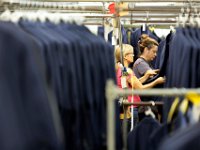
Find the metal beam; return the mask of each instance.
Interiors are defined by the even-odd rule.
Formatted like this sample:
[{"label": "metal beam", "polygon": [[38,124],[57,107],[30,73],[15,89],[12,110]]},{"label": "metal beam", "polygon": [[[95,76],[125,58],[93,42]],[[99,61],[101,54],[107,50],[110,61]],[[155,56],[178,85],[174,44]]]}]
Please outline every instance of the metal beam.
[{"label": "metal beam", "polygon": [[[41,0],[39,1],[52,2],[115,2],[115,0]],[[121,2],[188,2],[188,0],[121,0]],[[197,2],[199,3],[200,1],[198,0],[192,0],[192,2]]]}]

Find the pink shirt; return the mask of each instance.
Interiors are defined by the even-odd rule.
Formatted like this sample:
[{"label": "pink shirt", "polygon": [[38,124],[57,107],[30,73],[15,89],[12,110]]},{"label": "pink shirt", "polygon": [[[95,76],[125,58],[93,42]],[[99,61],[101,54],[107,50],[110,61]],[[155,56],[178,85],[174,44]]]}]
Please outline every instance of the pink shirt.
[{"label": "pink shirt", "polygon": [[[122,88],[121,82],[122,72],[120,68],[117,70],[116,78],[117,76],[117,84],[119,88]],[[132,96],[128,96],[128,102],[131,102],[132,98],[133,97],[133,101],[136,102],[140,102],[141,100],[139,96],[137,95]],[[131,74],[127,76],[127,79],[131,77]],[[127,82],[128,87],[131,89],[131,87]],[[134,73],[133,75],[135,76]]]}]

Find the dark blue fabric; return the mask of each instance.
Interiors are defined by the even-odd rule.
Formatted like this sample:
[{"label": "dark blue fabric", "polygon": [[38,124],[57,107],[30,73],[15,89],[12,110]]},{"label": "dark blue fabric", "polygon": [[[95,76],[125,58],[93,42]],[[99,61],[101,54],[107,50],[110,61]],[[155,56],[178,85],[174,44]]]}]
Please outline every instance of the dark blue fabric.
[{"label": "dark blue fabric", "polygon": [[[90,120],[86,121],[85,128],[85,129],[89,129],[83,132],[83,136],[87,139],[83,140],[90,142],[86,145],[84,145],[84,149],[105,149],[106,145],[106,138],[105,140],[106,135],[105,133],[106,129],[105,104],[105,96],[102,97],[103,94],[105,89],[105,82],[101,81],[106,81],[107,77],[114,78],[114,67],[109,66],[111,65],[114,66],[114,64],[110,63],[110,60],[114,60],[113,55],[114,52],[112,47],[108,45],[106,45],[104,40],[102,39],[96,39],[91,35],[93,34],[86,33],[82,33],[82,38],[87,39],[81,43],[83,45],[89,41],[93,43],[92,48],[93,49],[89,49],[89,47],[85,47],[87,51],[83,54],[86,54],[84,58],[85,58],[85,64],[87,64],[88,60],[90,60],[90,65],[89,65],[91,69],[86,73],[89,73],[89,74],[85,76],[85,80],[83,80],[83,85],[88,85],[88,80],[93,80],[91,89],[86,91],[87,96],[91,95],[91,97],[86,97],[87,103],[92,106],[89,107],[86,105],[82,108],[84,112],[86,112],[85,116],[87,116],[91,115]],[[96,64],[99,64],[100,69],[96,69]],[[90,59],[88,59],[88,53],[89,55],[90,53],[93,57],[89,57]],[[101,88],[96,92],[95,92],[95,88]],[[96,102],[90,101],[87,100],[91,100],[90,99],[96,100]],[[83,70],[87,69],[88,65],[83,68]],[[84,121],[88,118],[84,117],[83,117],[83,121]],[[88,126],[93,126],[92,128],[88,128]],[[96,143],[90,143],[94,141],[95,139]],[[98,86],[94,86],[95,82]],[[96,59],[92,58],[96,56]],[[90,78],[88,78],[90,73],[90,76],[91,74]],[[97,119],[97,118],[101,118],[102,119]],[[90,93],[92,92],[90,91],[94,91],[94,92]],[[88,136],[84,136],[88,134]],[[95,128],[92,130],[90,129]],[[89,115],[87,114],[90,113]],[[95,134],[98,133],[100,134]]]},{"label": "dark blue fabric", "polygon": [[191,88],[191,82],[187,82],[191,80],[188,79],[191,79],[191,69],[192,52],[197,48],[195,43],[192,39],[189,32],[190,32],[189,29],[185,28],[186,29],[182,29],[183,36],[187,39],[184,41],[187,41],[188,45],[184,44],[185,45],[184,48],[184,53],[180,52],[179,51],[180,56],[182,53],[182,55],[181,59],[182,58],[180,63],[183,63],[181,64],[180,65],[181,69],[182,67],[185,68],[179,71],[181,72],[177,72],[177,79],[179,76],[180,81],[179,81],[180,83],[177,82],[176,84],[180,87]]},{"label": "dark blue fabric", "polygon": [[151,134],[155,130],[159,127],[160,127],[160,124],[154,119],[150,117],[147,117],[145,118],[135,127],[133,131],[131,131],[128,135],[128,150],[147,150],[149,146],[148,145],[148,141]]},{"label": "dark blue fabric", "polygon": [[[69,88],[69,99],[73,99],[72,107],[71,110],[69,110],[73,115],[70,122],[73,127],[69,131],[72,136],[71,137],[67,136],[69,137],[68,143],[75,142],[77,143],[74,146],[73,144],[73,149],[77,149],[80,147],[80,143],[79,139],[77,138],[80,137],[80,128],[79,130],[80,124],[80,118],[79,120],[80,113],[80,109],[79,111],[80,105],[80,100],[78,92],[77,93],[78,86],[77,82],[78,78],[77,73],[78,75],[77,69],[73,69],[77,67],[75,67],[76,62],[74,53],[73,52],[76,51],[75,46],[74,48],[72,43],[73,43],[72,39],[70,42],[70,40],[63,37],[61,33],[59,33],[60,38],[60,42],[62,41],[65,47],[63,55],[64,57],[63,61],[64,65],[64,70],[68,68],[68,72],[66,74],[69,76],[68,81],[67,83],[72,86]],[[53,34],[56,35],[57,31],[56,33],[55,30],[55,25],[54,27],[51,23],[50,26],[52,30],[52,32],[55,32],[55,33]],[[69,115],[65,114],[65,119],[67,115],[68,116]],[[71,48],[68,47],[69,44]],[[67,58],[67,62],[65,61]],[[72,64],[69,66],[67,65]],[[73,51],[71,49],[73,48]],[[78,140],[74,140],[77,139],[78,139]],[[58,36],[57,38],[59,38]],[[63,38],[64,40],[62,40]],[[64,119],[63,120],[64,122]]]},{"label": "dark blue fabric", "polygon": [[162,41],[157,35],[153,29],[152,34],[153,39],[155,39],[159,44],[158,49],[157,56],[151,63],[154,68],[158,68],[156,66],[157,64],[155,63],[159,63],[157,61],[157,58],[159,58],[159,54],[160,52],[158,51],[162,51],[162,48],[163,44],[161,44],[161,40]]},{"label": "dark blue fabric", "polygon": [[[166,80],[165,87],[182,87],[189,88],[193,87],[195,88],[198,83],[197,79],[198,74],[196,70],[197,67],[198,69],[198,55],[199,47],[198,40],[192,37],[193,36],[195,35],[194,30],[194,29],[187,28],[183,29],[179,27],[176,31],[175,35],[173,37],[169,47],[169,58],[167,67]],[[165,100],[166,104],[164,107],[164,116],[166,117],[172,101],[167,99]],[[192,32],[190,31],[193,30]]]},{"label": "dark blue fabric", "polygon": [[102,37],[104,40],[104,27],[98,27],[98,36]]},{"label": "dark blue fabric", "polygon": [[171,137],[166,139],[162,142],[161,146],[159,146],[159,150],[166,150],[170,149],[177,150],[189,150],[187,149],[194,150],[199,149],[200,147],[199,139],[200,137],[199,123],[196,124],[191,126],[189,126],[183,130],[180,130],[171,135]]},{"label": "dark blue fabric", "polygon": [[120,117],[119,119],[120,113],[120,108],[119,110],[120,107],[118,101],[119,100],[115,100],[115,119],[116,123],[115,130],[116,135],[115,138],[116,142],[115,145],[117,150],[121,150],[123,145],[122,142],[122,137],[121,126]]},{"label": "dark blue fabric", "polygon": [[[68,135],[72,135],[69,137],[70,136],[66,136],[66,145],[67,143],[68,147],[73,145],[69,144],[72,139],[76,139],[72,137],[75,134],[71,133],[76,129],[77,131],[76,125],[73,120],[75,120],[72,118],[78,118],[74,116],[76,116],[76,113],[72,111],[76,108],[78,108],[78,104],[72,102],[76,102],[76,96],[72,95],[75,90],[72,88],[76,85],[72,83],[70,83],[70,81],[74,81],[74,79],[69,77],[76,77],[72,75],[74,69],[72,68],[70,71],[70,67],[74,67],[73,66],[73,61],[72,63],[73,58],[70,52],[71,52],[71,47],[69,47],[70,46],[68,42],[68,48],[69,49],[66,49],[67,47],[65,49],[65,51],[62,50],[62,48],[60,52],[64,52],[62,54],[63,58],[64,61],[68,61],[64,67],[64,71],[68,71],[62,76],[67,77],[68,81],[63,84],[66,85],[68,84],[73,85],[69,88],[66,88],[69,90],[63,90],[67,92],[65,95],[65,97],[66,99],[60,101],[62,102],[60,103],[62,107],[61,109],[62,115],[66,116],[64,117],[63,118],[63,123],[65,127],[65,129],[68,129],[67,131],[65,130],[65,134]],[[46,35],[48,32],[46,31],[47,29],[44,25],[40,32],[40,34],[37,34],[37,32],[40,28],[34,30],[31,28],[33,34],[36,33],[36,36],[41,36],[41,32],[42,33],[45,31]],[[52,59],[52,69],[59,69],[59,66],[55,66],[56,62],[55,61],[60,59],[56,58],[58,59]],[[73,127],[74,127],[72,131],[69,125],[69,122],[72,124],[70,125],[74,124]],[[58,73],[61,71],[56,71],[52,70],[51,73],[52,74]],[[65,52],[67,52],[67,50],[68,50],[68,58],[65,58]],[[54,49],[49,51],[50,55],[55,49],[56,51],[56,48]],[[74,99],[74,101],[71,101],[71,103],[68,99]],[[63,107],[66,108],[66,107],[70,109],[67,110],[63,109]],[[61,46],[61,42],[60,44],[57,44],[57,46]],[[55,38],[53,42],[52,40],[52,45],[54,41],[55,42],[56,42]],[[44,38],[48,40],[48,36]],[[67,104],[63,104],[64,100]],[[54,34],[55,37],[55,33],[50,33],[53,34]],[[54,82],[56,83],[55,79]],[[51,57],[53,55],[52,53]],[[68,115],[65,114],[69,113],[68,114]],[[63,86],[66,87],[68,86]],[[58,40],[57,42],[59,42]],[[65,42],[67,42],[66,40]],[[56,56],[55,54],[54,56]],[[66,81],[65,79],[64,81]],[[66,89],[65,87],[64,89]],[[67,120],[67,124],[66,122]],[[77,139],[76,141],[78,141]],[[78,146],[77,144],[76,146]],[[58,48],[57,49],[58,51]],[[56,87],[55,88],[56,90]],[[70,114],[72,115],[69,115]],[[69,117],[66,117],[67,116]],[[72,150],[72,147],[71,148]]]},{"label": "dark blue fabric", "polygon": [[134,108],[133,114],[134,118],[134,122],[133,120],[134,124],[133,122],[134,127],[137,125],[139,120],[138,115],[138,108]]},{"label": "dark blue fabric", "polygon": [[[40,77],[40,73],[36,65],[32,52],[41,46],[36,44],[30,37],[29,35],[23,32],[20,28],[15,25],[11,23],[6,23],[0,22],[0,33],[1,31],[0,39],[1,45],[0,49],[1,53],[1,61],[0,66],[2,74],[0,79],[2,92],[0,93],[1,99],[1,107],[2,105],[0,116],[2,121],[0,129],[1,131],[1,149],[5,150],[14,149],[19,149],[23,150],[30,149],[61,149],[61,146],[57,138],[53,124],[50,107],[48,101],[43,82]],[[7,42],[9,39],[9,45]]]},{"label": "dark blue fabric", "polygon": [[[197,85],[198,88],[200,85],[200,72],[198,71],[196,73],[197,79],[196,83]],[[195,63],[200,64],[200,51],[198,49],[197,55],[196,53],[198,60],[197,58],[197,62]],[[198,40],[200,40],[200,31],[198,27],[196,30],[196,35]],[[197,67],[197,71],[198,70],[200,69],[200,65]]]},{"label": "dark blue fabric", "polygon": [[[165,87],[171,88],[172,87],[180,87],[191,88],[195,88],[199,86],[199,71],[197,71],[199,68],[199,52],[200,48],[199,39],[200,41],[199,34],[199,29],[188,27],[186,28],[177,28],[176,32],[173,36],[171,41],[169,45],[169,58],[167,67],[166,72],[166,80]],[[173,101],[169,99],[165,99],[164,112],[164,113],[165,119],[167,115],[172,102]]]},{"label": "dark blue fabric", "polygon": [[[46,78],[47,82],[52,85],[53,92],[55,93],[57,100],[64,130],[66,149],[101,150],[106,149],[107,145],[106,140],[106,109],[105,86],[107,79],[115,79],[114,56],[114,50],[112,46],[104,41],[105,40],[92,34],[86,27],[70,24],[61,23],[57,25],[55,25],[49,22],[42,23],[38,22],[20,21],[18,27],[13,28],[14,32],[13,33],[15,38],[20,38],[16,42],[20,41],[19,43],[23,41],[28,43],[23,43],[26,48],[30,45],[27,58],[23,54],[20,58],[25,59],[30,59],[31,64],[30,53],[35,50],[28,40],[31,36],[34,40],[37,43],[42,60],[45,64]],[[24,76],[25,83],[31,83],[36,86],[41,86],[37,89],[39,93],[34,95],[31,99],[37,98],[36,102],[33,105],[39,104],[38,101],[43,104],[37,110],[37,118],[34,112],[30,113],[28,112],[33,110],[29,106],[29,97],[20,90],[24,90],[28,92],[32,91],[35,93],[31,86],[26,85],[16,89],[26,96],[27,102],[22,98],[22,102],[28,106],[25,110],[28,114],[24,113],[23,118],[29,116],[28,121],[24,126],[18,126],[24,130],[24,135],[18,133],[17,129],[15,134],[23,137],[18,138],[24,140],[21,144],[17,141],[21,147],[18,149],[62,149],[63,147],[62,143],[58,139],[51,116],[51,111],[49,108],[49,104],[46,104],[47,98],[45,96],[44,89],[42,90],[42,82],[38,85],[39,76],[35,79],[26,81],[26,74]],[[32,127],[34,133],[26,139],[23,138],[26,134],[30,122],[37,125],[34,119],[38,119],[38,124],[41,124],[41,127]],[[28,62],[24,71],[28,75],[32,73],[33,75],[37,74],[37,69],[32,69],[33,68]],[[17,50],[22,51],[24,47],[18,47]],[[26,112],[22,109],[18,109],[22,112]],[[10,146],[16,146],[16,150],[18,147],[14,144]],[[16,78],[16,80],[18,75],[16,71]],[[33,143],[30,143],[31,137]],[[19,107],[22,108],[21,102]],[[23,124],[20,119],[19,123]],[[23,77],[19,80],[22,81]],[[16,98],[18,97],[14,94]]]},{"label": "dark blue fabric", "polygon": [[168,126],[170,126],[166,123],[165,123],[162,125],[153,132],[152,133],[149,138],[148,145],[148,147],[149,145],[148,150],[157,150],[160,145],[168,135],[169,131],[168,133]]},{"label": "dark blue fabric", "polygon": [[[78,36],[73,34],[64,27],[64,25],[62,26],[54,26],[52,29],[56,31],[65,38],[66,45],[67,47],[65,49],[63,52],[63,65],[61,69],[62,75],[63,78],[65,82],[63,86],[68,89],[70,88],[66,85],[73,81],[70,80],[74,80],[78,81],[71,84],[76,84],[73,86],[76,86],[75,91],[73,91],[74,95],[71,96],[76,96],[73,98],[77,99],[77,103],[75,104],[74,109],[66,109],[66,104],[61,105],[62,112],[63,116],[63,121],[66,126],[70,126],[69,122],[65,120],[69,119],[70,116],[68,115],[72,114],[72,118],[73,122],[70,122],[74,124],[74,126],[73,131],[70,131],[70,129],[69,127],[67,132],[66,130],[66,134],[70,133],[69,132],[74,132],[70,134],[76,135],[73,138],[69,136],[68,135],[69,140],[72,140],[72,142],[76,142],[76,144],[74,146],[75,149],[81,149],[81,141],[79,140],[80,132],[81,134],[80,128],[80,124],[81,124],[80,120],[81,120],[80,110],[82,90],[80,89],[81,87],[81,78],[79,73],[77,72],[82,72],[81,67],[81,66],[77,64],[81,64],[80,62],[81,60],[77,54],[80,48],[79,43],[75,43],[76,40],[80,40]],[[66,72],[68,68],[69,70],[70,68],[67,66],[71,63],[70,62],[74,64],[71,67],[71,70],[73,74],[70,75],[70,72]],[[69,96],[67,99],[68,94],[66,92],[66,100],[70,99],[69,98]],[[71,43],[71,48],[67,46]],[[73,39],[71,38],[69,37],[73,37]],[[72,48],[73,50],[73,51],[71,50]],[[70,77],[68,76],[69,74],[70,76]],[[76,58],[78,59],[73,59]],[[76,70],[75,68],[76,65]]]},{"label": "dark blue fabric", "polygon": [[157,55],[154,61],[155,61],[154,66],[154,68],[159,69],[160,67],[160,60],[162,56],[163,58],[162,54],[163,56],[163,50],[165,46],[165,42],[167,41],[163,40],[159,43],[157,54]]},{"label": "dark blue fabric", "polygon": [[160,56],[159,68],[160,70],[159,75],[162,76],[166,76],[167,70],[167,68],[170,62],[169,61],[170,46],[172,41],[173,35],[173,34],[171,31],[167,36],[165,42],[163,46],[163,49]]},{"label": "dark blue fabric", "polygon": [[191,66],[191,87],[198,87],[198,81],[197,83],[198,77],[197,71],[198,72],[197,70],[196,72],[197,67],[196,69],[196,64],[198,64],[199,55],[200,45],[199,40],[197,36],[198,33],[196,32],[198,32],[197,29],[193,28],[189,28],[190,38],[191,36],[192,42],[193,40],[195,45],[196,43],[196,46],[192,52],[191,54],[192,56],[192,61],[193,59]]}]

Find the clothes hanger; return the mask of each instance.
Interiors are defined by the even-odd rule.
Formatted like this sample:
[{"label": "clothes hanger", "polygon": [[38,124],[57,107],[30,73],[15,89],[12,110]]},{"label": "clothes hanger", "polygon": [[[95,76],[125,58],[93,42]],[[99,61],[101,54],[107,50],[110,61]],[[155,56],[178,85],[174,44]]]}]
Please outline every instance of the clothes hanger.
[{"label": "clothes hanger", "polygon": [[200,11],[197,15],[196,22],[197,20],[197,27],[200,28]]},{"label": "clothes hanger", "polygon": [[176,17],[176,27],[180,27],[180,17]]},{"label": "clothes hanger", "polygon": [[182,27],[185,28],[189,20],[189,14],[185,13],[183,17],[182,18],[182,23],[183,23]]},{"label": "clothes hanger", "polygon": [[175,30],[174,26],[170,26],[170,32],[174,33],[175,31]]},{"label": "clothes hanger", "polygon": [[11,14],[10,18],[11,22],[12,22],[16,24],[17,24],[22,17],[23,15],[23,13],[18,10],[16,10],[12,13]]},{"label": "clothes hanger", "polygon": [[180,13],[178,18],[177,16],[177,27],[183,27],[185,25],[183,25],[185,20],[184,17],[184,8],[181,8],[181,13]]},{"label": "clothes hanger", "polygon": [[38,21],[43,23],[46,22],[48,17],[47,18],[48,12],[42,10],[38,10],[37,12],[36,10],[36,16]]},{"label": "clothes hanger", "polygon": [[189,19],[189,24],[191,27],[195,27],[196,26],[195,19],[195,14],[191,14],[191,17]]},{"label": "clothes hanger", "polygon": [[10,21],[11,12],[10,11],[8,7],[6,6],[4,6],[4,11],[0,16],[0,20],[5,21]]},{"label": "clothes hanger", "polygon": [[198,11],[195,7],[194,9],[194,13],[195,11],[194,16],[194,27],[198,27],[198,20],[197,22],[198,18]]},{"label": "clothes hanger", "polygon": [[167,119],[167,123],[171,123],[173,118],[174,118],[175,113],[178,111],[178,107],[180,102],[180,98],[178,97],[176,97],[173,102],[170,108]]}]

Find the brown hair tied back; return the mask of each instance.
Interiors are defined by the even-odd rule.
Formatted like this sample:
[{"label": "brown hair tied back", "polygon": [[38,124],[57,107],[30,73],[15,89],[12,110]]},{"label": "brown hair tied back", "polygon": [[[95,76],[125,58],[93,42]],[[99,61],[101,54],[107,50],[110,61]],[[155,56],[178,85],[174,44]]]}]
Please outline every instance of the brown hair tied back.
[{"label": "brown hair tied back", "polygon": [[149,50],[150,49],[154,46],[158,46],[158,42],[150,37],[146,34],[142,34],[139,41],[138,40],[138,45],[141,53],[143,53],[143,52],[146,46]]}]

